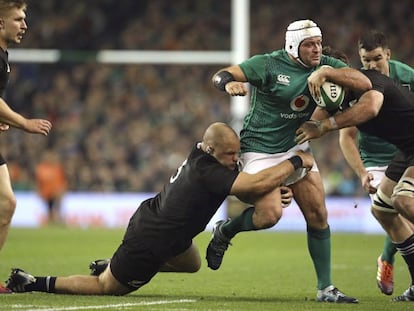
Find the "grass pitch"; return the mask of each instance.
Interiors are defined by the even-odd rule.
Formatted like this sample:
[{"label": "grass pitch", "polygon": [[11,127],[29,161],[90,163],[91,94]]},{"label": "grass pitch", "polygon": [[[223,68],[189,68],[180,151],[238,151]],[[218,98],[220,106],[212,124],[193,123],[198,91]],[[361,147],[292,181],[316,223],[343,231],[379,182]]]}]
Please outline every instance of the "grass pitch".
[{"label": "grass pitch", "polygon": [[[346,310],[414,310],[414,302],[399,303],[391,302],[391,297],[381,294],[376,286],[376,259],[382,249],[384,236],[355,234],[332,234],[332,275],[335,285],[346,293],[359,298],[360,304],[346,305],[316,302],[316,277],[307,249],[305,233],[265,232],[242,233],[235,238],[226,255],[222,267],[215,272],[207,268],[205,259],[202,268],[197,274],[160,273],[148,284],[138,291],[122,297],[94,296],[78,296],[35,293],[0,295],[0,310],[45,311],[88,310]],[[56,228],[26,229],[12,228],[5,246],[0,255],[0,280],[4,281],[8,276],[11,267],[19,267],[35,275],[54,275],[89,274],[88,264],[91,260],[109,257],[118,245],[123,235],[124,230],[112,229],[92,229]],[[399,295],[408,287],[410,280],[405,263],[398,254],[395,266],[395,295]],[[206,232],[195,238],[203,259],[210,234]]]}]

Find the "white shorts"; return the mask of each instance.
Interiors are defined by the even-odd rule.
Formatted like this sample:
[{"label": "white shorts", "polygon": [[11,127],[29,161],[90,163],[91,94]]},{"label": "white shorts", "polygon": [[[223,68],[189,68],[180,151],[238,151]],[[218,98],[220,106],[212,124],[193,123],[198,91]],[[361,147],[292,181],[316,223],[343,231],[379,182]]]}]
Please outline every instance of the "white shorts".
[{"label": "white shorts", "polygon": [[[252,174],[256,173],[262,170],[278,164],[287,159],[295,155],[295,151],[300,150],[306,151],[310,151],[310,147],[308,141],[292,148],[286,152],[273,154],[269,154],[252,152],[248,152],[241,154],[240,160],[242,169],[244,172]],[[299,168],[292,174],[287,178],[284,184],[289,185],[294,183],[301,179],[306,175],[307,171],[303,168]],[[318,168],[315,162],[311,170],[315,172],[319,172]]]}]

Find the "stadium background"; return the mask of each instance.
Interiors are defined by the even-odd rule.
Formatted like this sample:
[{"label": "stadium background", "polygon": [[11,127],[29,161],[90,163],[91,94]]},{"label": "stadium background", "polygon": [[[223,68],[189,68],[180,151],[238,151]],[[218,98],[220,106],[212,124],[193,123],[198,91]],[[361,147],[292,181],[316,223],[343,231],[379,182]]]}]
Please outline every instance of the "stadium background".
[{"label": "stadium background", "polygon": [[[30,1],[27,19],[29,29],[18,49],[58,49],[63,53],[57,63],[11,62],[12,70],[10,84],[6,98],[14,109],[26,116],[47,118],[54,122],[52,132],[46,139],[12,129],[0,138],[0,150],[7,159],[14,189],[18,195],[17,219],[20,213],[28,215],[26,201],[19,200],[20,196],[30,197],[35,189],[34,168],[45,150],[52,150],[61,157],[69,182],[69,195],[151,193],[157,191],[186,156],[192,144],[200,138],[205,127],[213,121],[233,122],[229,97],[211,88],[210,77],[222,64],[198,65],[139,64],[119,65],[99,64],[94,60],[98,50],[228,51],[231,47],[231,1],[209,0],[200,1],[182,0],[171,1],[153,0],[143,1],[81,0],[65,1]],[[286,26],[293,20],[307,18],[315,20],[322,29],[324,45],[330,45],[347,53],[353,66],[359,66],[356,42],[361,31],[367,28],[378,28],[388,35],[393,57],[414,66],[412,34],[414,30],[411,7],[412,1],[405,0],[397,1],[286,1],[250,0],[250,55],[272,51],[283,47]],[[352,205],[355,200],[366,202],[360,183],[345,162],[338,146],[337,135],[333,134],[313,144],[328,196],[348,198],[344,206]],[[102,202],[85,197],[85,206],[98,206]]]}]

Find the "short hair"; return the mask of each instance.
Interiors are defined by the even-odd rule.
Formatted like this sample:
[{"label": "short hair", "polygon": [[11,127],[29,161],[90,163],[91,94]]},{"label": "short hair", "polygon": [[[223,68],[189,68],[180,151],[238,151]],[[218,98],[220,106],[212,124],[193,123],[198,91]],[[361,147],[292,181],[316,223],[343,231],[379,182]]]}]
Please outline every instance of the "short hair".
[{"label": "short hair", "polygon": [[340,51],[329,46],[324,46],[321,53],[327,56],[333,57],[340,60],[346,64],[350,65],[349,64],[349,60],[347,56],[344,52]]},{"label": "short hair", "polygon": [[361,34],[360,39],[359,37],[358,45],[359,49],[364,49],[368,51],[371,51],[379,47],[386,49],[388,48],[388,44],[387,39],[384,33],[380,31],[376,30],[370,30]]},{"label": "short hair", "polygon": [[27,4],[26,0],[0,0],[0,16],[3,17],[12,9],[16,8],[19,9],[26,9],[27,5]]}]

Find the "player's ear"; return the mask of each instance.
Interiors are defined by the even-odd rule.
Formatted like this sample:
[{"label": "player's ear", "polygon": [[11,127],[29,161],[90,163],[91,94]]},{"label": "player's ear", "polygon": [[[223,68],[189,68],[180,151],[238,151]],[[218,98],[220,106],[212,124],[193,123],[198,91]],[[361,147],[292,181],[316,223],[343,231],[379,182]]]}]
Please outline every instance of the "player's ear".
[{"label": "player's ear", "polygon": [[206,149],[206,151],[209,155],[213,150],[213,148],[211,146],[207,146]]},{"label": "player's ear", "polygon": [[385,51],[386,53],[387,61],[390,60],[391,56],[391,49],[387,48]]}]

